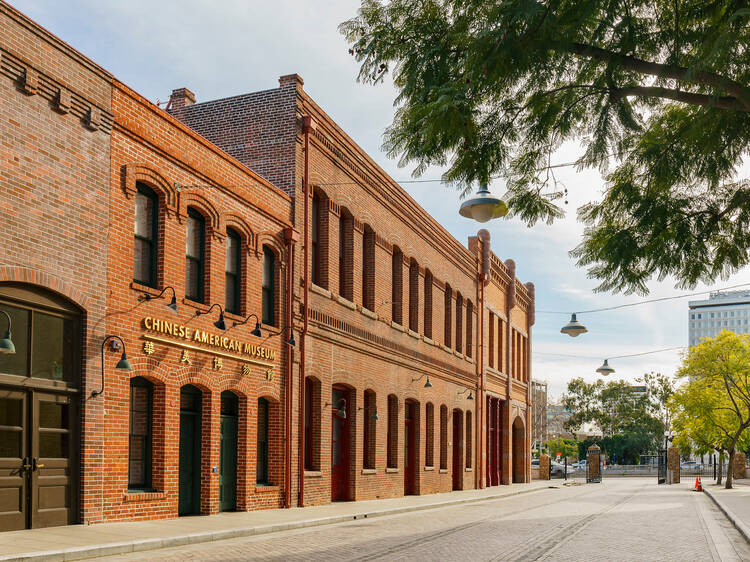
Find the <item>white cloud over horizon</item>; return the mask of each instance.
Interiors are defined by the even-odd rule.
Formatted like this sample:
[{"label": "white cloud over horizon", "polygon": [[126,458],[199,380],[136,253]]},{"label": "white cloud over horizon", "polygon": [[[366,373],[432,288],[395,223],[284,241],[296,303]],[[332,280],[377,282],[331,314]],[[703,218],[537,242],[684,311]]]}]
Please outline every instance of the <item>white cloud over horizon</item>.
[{"label": "white cloud over horizon", "polygon": [[[358,67],[337,27],[340,22],[354,16],[359,3],[345,0],[316,3],[288,0],[261,3],[236,0],[179,2],[175,0],[114,2],[69,0],[61,10],[61,2],[51,0],[10,0],[11,4],[151,100],[167,100],[172,89],[186,86],[202,101],[277,87],[279,76],[296,72],[305,79],[305,89],[387,173],[397,180],[409,179],[410,169],[401,169],[381,151],[383,129],[392,122],[395,91],[392,85],[365,86],[356,82]],[[493,249],[502,259],[514,258],[520,280],[535,282],[538,310],[569,311],[606,307],[642,300],[638,297],[593,292],[597,284],[567,254],[579,243],[584,227],[575,220],[578,206],[600,196],[604,183],[598,170],[577,171],[573,166],[556,170],[556,177],[569,191],[566,217],[550,226],[542,224],[529,228],[517,220],[496,221],[483,226],[491,232]],[[594,371],[605,357],[609,357],[687,344],[687,298],[580,316],[590,332],[573,340],[558,331],[568,318],[561,314],[538,313],[533,337],[533,377],[548,381],[552,396],[560,396],[568,379],[578,376],[594,381],[598,376]],[[481,225],[458,216],[459,195],[437,183],[404,184],[404,188],[463,244]],[[632,381],[645,372],[656,371],[672,375],[680,361],[678,351],[612,361],[616,377]],[[672,279],[650,282],[651,298],[698,292],[676,290]],[[556,162],[571,162],[580,155],[577,145],[568,142],[556,155]],[[726,280],[717,282],[712,289],[750,281],[750,271],[744,270]],[[534,351],[591,357],[586,359],[544,356]],[[439,170],[430,170],[424,177],[439,178]],[[503,189],[499,181],[491,187],[500,194]]]}]

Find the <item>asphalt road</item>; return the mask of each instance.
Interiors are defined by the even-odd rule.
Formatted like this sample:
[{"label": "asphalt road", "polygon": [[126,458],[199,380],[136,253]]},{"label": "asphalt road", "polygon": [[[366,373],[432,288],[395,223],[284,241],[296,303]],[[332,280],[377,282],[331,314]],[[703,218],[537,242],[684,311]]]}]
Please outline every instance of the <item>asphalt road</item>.
[{"label": "asphalt road", "polygon": [[112,557],[105,560],[298,560],[308,562],[318,560],[384,560],[497,561],[544,560],[588,562],[602,560],[673,560],[677,561],[750,560],[750,546],[704,494],[690,492],[690,485],[658,486],[653,478],[613,478],[598,484],[567,486],[552,480],[552,488],[502,499],[340,524]]}]

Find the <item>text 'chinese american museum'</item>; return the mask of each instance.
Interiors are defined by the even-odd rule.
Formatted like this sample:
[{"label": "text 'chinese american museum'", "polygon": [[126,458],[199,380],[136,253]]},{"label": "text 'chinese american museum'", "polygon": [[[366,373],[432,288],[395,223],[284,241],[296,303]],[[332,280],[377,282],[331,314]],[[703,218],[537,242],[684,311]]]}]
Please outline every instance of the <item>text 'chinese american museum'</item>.
[{"label": "text 'chinese american museum'", "polygon": [[534,286],[516,279],[514,261],[496,258],[485,230],[462,245],[416,203],[308,96],[298,75],[281,76],[278,88],[202,103],[186,88],[174,90],[166,110],[147,100],[75,50],[0,0],[0,337],[0,531],[60,525],[148,519],[310,505],[495,486],[530,481],[530,344],[534,313]]}]

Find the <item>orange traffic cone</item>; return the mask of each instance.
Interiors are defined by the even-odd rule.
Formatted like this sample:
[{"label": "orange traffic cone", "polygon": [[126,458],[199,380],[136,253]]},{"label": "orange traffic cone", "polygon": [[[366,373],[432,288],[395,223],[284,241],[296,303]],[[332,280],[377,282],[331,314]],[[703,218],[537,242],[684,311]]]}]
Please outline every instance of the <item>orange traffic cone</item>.
[{"label": "orange traffic cone", "polygon": [[702,491],[702,486],[701,482],[700,477],[697,476],[696,478],[695,487],[694,485],[693,491]]}]

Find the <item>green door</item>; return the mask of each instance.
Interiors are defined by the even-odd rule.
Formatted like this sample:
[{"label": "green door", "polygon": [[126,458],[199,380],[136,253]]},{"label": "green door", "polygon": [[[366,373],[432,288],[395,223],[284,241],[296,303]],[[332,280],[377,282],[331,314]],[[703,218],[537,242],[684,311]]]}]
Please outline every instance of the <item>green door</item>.
[{"label": "green door", "polygon": [[199,389],[190,385],[185,385],[181,391],[180,431],[179,452],[179,494],[178,511],[179,515],[200,514],[201,448],[201,393]]},{"label": "green door", "polygon": [[220,449],[219,500],[221,511],[231,511],[236,509],[237,462],[238,434],[238,401],[236,395],[229,391],[224,391],[221,397]]}]

